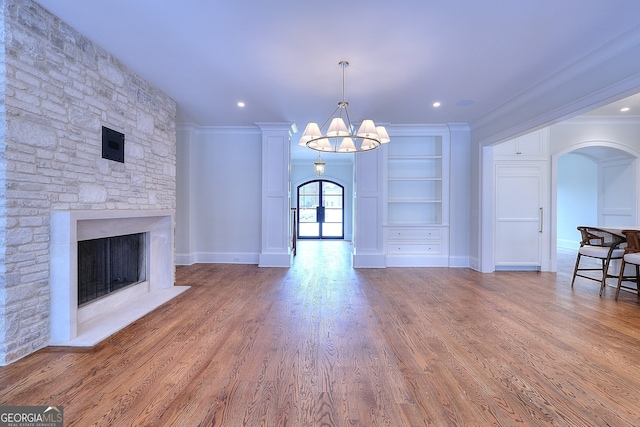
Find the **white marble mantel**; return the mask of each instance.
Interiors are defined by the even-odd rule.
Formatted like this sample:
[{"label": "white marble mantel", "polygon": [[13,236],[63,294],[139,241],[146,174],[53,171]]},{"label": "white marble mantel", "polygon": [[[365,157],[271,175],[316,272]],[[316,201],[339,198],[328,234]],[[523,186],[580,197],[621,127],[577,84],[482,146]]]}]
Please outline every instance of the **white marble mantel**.
[{"label": "white marble mantel", "polygon": [[[169,210],[105,210],[101,211],[54,211],[51,215],[50,308],[50,345],[79,346],[93,346],[186,290],[185,286],[174,286],[174,213]],[[77,309],[77,241],[130,234],[147,233],[147,245],[148,257],[146,281],[114,293]]]}]

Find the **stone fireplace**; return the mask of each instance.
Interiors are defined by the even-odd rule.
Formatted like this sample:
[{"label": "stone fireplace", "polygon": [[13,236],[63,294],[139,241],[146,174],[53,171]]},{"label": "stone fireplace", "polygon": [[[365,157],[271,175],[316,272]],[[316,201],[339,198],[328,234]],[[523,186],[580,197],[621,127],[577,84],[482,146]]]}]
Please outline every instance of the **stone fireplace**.
[{"label": "stone fireplace", "polygon": [[[2,23],[4,52],[16,53],[3,55],[3,73],[1,94],[3,135],[0,157],[3,184],[0,229],[2,237],[2,272],[0,276],[0,365],[9,364],[50,344],[91,345],[179,292],[173,285],[173,219],[176,207],[176,126],[177,104],[173,99],[114,56],[32,0],[3,3]],[[128,222],[143,223],[143,232],[150,237],[149,250],[159,261],[150,260],[147,270],[151,273],[142,284],[114,293],[114,308],[110,299],[100,299],[78,309],[76,291],[69,287],[76,279],[76,235],[91,231],[93,221],[120,226]],[[102,157],[102,126],[126,134],[125,164]],[[94,327],[101,312],[127,312],[122,321],[108,320],[103,328]],[[130,307],[122,293],[139,302],[137,307]],[[109,226],[99,226],[107,235]]]},{"label": "stone fireplace", "polygon": [[[83,346],[93,346],[189,288],[174,286],[174,270],[173,211],[133,211],[78,211],[52,212],[51,217],[51,270],[50,345]],[[142,233],[144,246],[141,250],[144,254],[146,270],[140,276],[143,280],[78,306],[78,242]]]}]

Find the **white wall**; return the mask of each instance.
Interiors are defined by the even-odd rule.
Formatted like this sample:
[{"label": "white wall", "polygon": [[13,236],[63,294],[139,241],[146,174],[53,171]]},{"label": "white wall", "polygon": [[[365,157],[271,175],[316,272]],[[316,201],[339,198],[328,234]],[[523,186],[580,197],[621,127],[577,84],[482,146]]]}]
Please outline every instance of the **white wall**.
[{"label": "white wall", "polygon": [[261,248],[262,195],[261,188],[262,137],[258,128],[214,129],[191,127],[179,131],[178,152],[180,158],[178,172],[179,206],[177,211],[176,232],[176,263],[181,264],[190,264],[198,262],[257,263]]},{"label": "white wall", "polygon": [[636,172],[636,166],[637,160],[634,158],[623,158],[625,159],[606,160],[598,163],[598,180],[599,184],[598,191],[598,225],[609,227],[616,227],[635,226],[638,224],[637,219],[637,195],[636,191],[638,176]]},{"label": "white wall", "polygon": [[[195,179],[191,165],[191,152],[192,148],[195,144],[196,133],[197,129],[195,127],[186,125],[178,125],[176,129],[176,216],[175,220],[176,224],[175,231],[176,235],[175,244],[177,256],[184,256],[192,252],[192,239],[193,227],[189,226],[192,222],[191,215],[192,210],[190,204],[193,197],[191,183]],[[189,259],[181,261],[177,259],[178,264],[190,264]]]},{"label": "white wall", "polygon": [[449,199],[450,203],[449,212],[450,237],[449,248],[449,262],[451,267],[470,267],[470,230],[472,218],[470,193],[471,189],[471,146],[469,129],[467,125],[449,125],[451,133],[450,148],[450,192]]},{"label": "white wall", "polygon": [[597,225],[598,190],[597,165],[594,161],[582,155],[569,153],[560,157],[558,161],[557,196],[557,241],[558,247],[573,249],[579,248],[580,235],[576,227],[580,225]]}]

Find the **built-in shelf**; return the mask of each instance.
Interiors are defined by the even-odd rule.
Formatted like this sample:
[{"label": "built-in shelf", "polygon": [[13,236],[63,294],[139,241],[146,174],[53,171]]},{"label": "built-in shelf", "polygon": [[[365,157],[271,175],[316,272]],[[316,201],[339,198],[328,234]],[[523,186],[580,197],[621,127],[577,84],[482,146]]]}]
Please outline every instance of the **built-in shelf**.
[{"label": "built-in shelf", "polygon": [[393,137],[393,144],[389,144],[387,160],[386,234],[387,266],[413,266],[448,265],[448,230],[446,226],[448,213],[448,134],[427,133],[423,135],[417,134]]}]

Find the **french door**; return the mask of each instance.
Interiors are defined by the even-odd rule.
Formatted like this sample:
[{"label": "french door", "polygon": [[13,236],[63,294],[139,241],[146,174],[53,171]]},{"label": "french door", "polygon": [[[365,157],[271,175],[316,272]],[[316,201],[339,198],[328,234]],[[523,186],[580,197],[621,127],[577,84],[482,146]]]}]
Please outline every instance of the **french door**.
[{"label": "french door", "polygon": [[297,188],[298,222],[298,239],[344,239],[344,188],[340,184],[326,180],[314,180],[301,185]]}]

